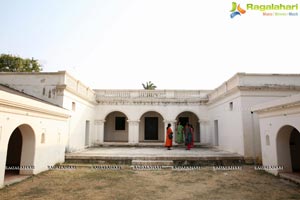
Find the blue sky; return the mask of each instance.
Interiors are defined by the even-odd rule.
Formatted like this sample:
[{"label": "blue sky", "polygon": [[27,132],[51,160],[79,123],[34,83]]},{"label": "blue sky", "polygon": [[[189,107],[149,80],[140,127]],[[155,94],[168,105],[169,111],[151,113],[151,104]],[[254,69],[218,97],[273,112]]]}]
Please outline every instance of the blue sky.
[{"label": "blue sky", "polygon": [[[232,1],[167,0],[38,0],[0,0],[0,53],[7,53],[27,57],[33,57],[39,60],[45,71],[66,70],[87,85],[93,88],[120,88],[137,89],[142,88],[141,83],[152,81],[161,89],[212,89],[218,86],[238,72],[259,73],[299,73],[300,65],[299,56],[300,36],[300,17],[264,17],[260,11],[247,11],[243,16],[237,16],[233,19],[229,18]],[[268,0],[262,1],[238,1],[244,9],[247,3],[265,4],[270,3],[300,4],[300,1],[272,1]]]}]

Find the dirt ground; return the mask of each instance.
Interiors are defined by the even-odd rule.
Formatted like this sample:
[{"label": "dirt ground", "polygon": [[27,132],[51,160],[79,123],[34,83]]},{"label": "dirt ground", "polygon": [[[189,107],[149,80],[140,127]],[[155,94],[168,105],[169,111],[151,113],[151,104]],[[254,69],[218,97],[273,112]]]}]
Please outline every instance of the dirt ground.
[{"label": "dirt ground", "polygon": [[256,171],[250,166],[245,166],[242,170],[228,171],[215,171],[208,167],[198,169],[170,170],[172,169],[162,170],[137,170],[124,167],[120,170],[109,170],[85,168],[81,168],[74,170],[51,170],[32,177],[22,182],[4,188],[0,190],[0,200],[25,199],[52,199],[66,200],[71,199],[107,199],[112,200],[153,199],[169,199],[173,200],[182,199],[208,199],[212,200],[219,199],[249,199],[257,200],[268,199],[277,200],[288,199],[300,199],[300,186],[261,171]]}]

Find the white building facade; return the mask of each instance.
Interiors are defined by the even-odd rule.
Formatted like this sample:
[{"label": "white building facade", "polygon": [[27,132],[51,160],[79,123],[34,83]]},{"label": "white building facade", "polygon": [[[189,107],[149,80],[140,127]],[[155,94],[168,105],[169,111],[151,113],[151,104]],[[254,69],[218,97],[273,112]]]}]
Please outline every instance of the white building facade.
[{"label": "white building facade", "polygon": [[[238,73],[219,87],[213,90],[93,90],[88,87],[64,71],[46,73],[0,73],[0,84],[4,85],[0,91],[6,94],[4,88],[10,88],[20,92],[13,95],[23,97],[18,101],[31,106],[32,113],[35,106],[45,107],[43,115],[50,115],[45,118],[35,114],[30,117],[16,108],[9,113],[5,109],[7,101],[14,101],[15,97],[7,95],[1,96],[2,106],[0,111],[1,115],[0,130],[1,155],[0,166],[0,187],[3,182],[5,165],[7,164],[6,157],[10,148],[9,141],[14,130],[18,128],[19,138],[23,137],[22,143],[24,147],[21,152],[26,151],[25,139],[28,135],[23,135],[24,130],[31,130],[32,137],[27,140],[34,140],[34,147],[31,159],[31,164],[35,165],[36,169],[33,173],[46,169],[47,164],[63,162],[65,151],[70,152],[80,150],[90,146],[112,143],[123,143],[133,145],[148,143],[157,143],[163,145],[165,138],[165,131],[167,124],[171,123],[173,129],[176,133],[176,125],[178,121],[184,124],[189,121],[195,128],[194,139],[196,143],[212,145],[221,149],[237,153],[250,160],[259,160],[264,159],[264,150],[258,114],[252,110],[255,105],[265,103],[288,96],[300,93],[300,75],[292,74],[252,74]],[[59,144],[53,143],[43,151],[36,152],[40,147],[37,141],[42,141],[42,135],[51,132],[49,141],[56,141],[59,133]],[[39,160],[40,155],[50,157],[49,162]],[[50,152],[55,150],[58,144],[56,155]],[[31,95],[26,97],[21,94]],[[12,121],[17,119],[18,123]],[[20,161],[18,165],[24,164]],[[21,139],[14,139],[20,142]]]},{"label": "white building facade", "polygon": [[281,172],[286,172],[291,173],[296,172],[300,173],[300,155],[299,157],[300,149],[300,94],[279,99],[253,107],[253,110],[258,113],[260,125],[260,132],[262,148],[262,155],[263,165],[267,166],[266,170],[271,173],[277,175]]},{"label": "white building facade", "polygon": [[70,118],[70,115],[68,111],[57,106],[44,102],[10,89],[0,85],[0,187],[2,187],[4,182],[4,178],[7,173],[34,174],[47,170],[47,166],[51,166],[57,163],[64,162],[64,155],[68,137],[68,126]]}]

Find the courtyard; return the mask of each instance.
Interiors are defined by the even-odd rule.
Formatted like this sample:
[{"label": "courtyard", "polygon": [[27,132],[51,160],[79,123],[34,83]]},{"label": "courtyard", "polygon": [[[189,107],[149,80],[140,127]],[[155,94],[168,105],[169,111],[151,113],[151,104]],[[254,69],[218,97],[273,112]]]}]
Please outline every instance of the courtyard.
[{"label": "courtyard", "polygon": [[253,166],[249,165],[245,165],[237,170],[215,170],[211,167],[193,168],[194,167],[161,169],[157,168],[144,169],[142,168],[133,168],[127,165],[119,165],[116,169],[112,166],[106,168],[97,168],[88,166],[69,169],[50,170],[31,177],[22,182],[7,186],[0,191],[0,196],[2,200],[15,199],[62,199],[66,200],[71,199],[162,199],[264,199],[300,199],[300,186],[296,184],[269,174],[263,171],[255,170]]}]

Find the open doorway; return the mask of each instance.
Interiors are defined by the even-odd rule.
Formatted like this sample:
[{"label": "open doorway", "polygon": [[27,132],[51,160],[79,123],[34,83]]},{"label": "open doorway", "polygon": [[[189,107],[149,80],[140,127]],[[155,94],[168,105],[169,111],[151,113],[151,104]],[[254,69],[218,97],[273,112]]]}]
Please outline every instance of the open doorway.
[{"label": "open doorway", "polygon": [[35,144],[35,137],[33,129],[29,125],[23,124],[14,129],[14,131],[12,132],[8,142],[7,150],[5,174],[5,178],[4,182],[7,184],[13,183],[17,179],[21,179],[18,175],[32,175],[34,171],[34,166]]},{"label": "open doorway", "polygon": [[300,172],[300,134],[298,130],[294,128],[291,133],[290,140],[290,150],[291,160],[292,168],[292,172]]},{"label": "open doorway", "polygon": [[9,140],[7,151],[6,164],[6,168],[5,175],[15,175],[19,174],[21,161],[22,145],[22,136],[21,132],[19,128],[16,128],[11,135],[10,139]]}]

